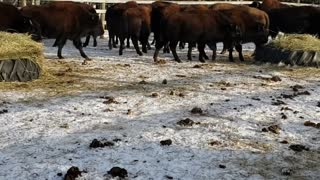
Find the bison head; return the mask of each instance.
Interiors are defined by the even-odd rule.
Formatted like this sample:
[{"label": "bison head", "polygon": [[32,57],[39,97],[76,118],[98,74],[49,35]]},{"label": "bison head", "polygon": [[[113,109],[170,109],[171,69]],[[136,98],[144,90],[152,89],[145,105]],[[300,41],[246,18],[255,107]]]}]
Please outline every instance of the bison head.
[{"label": "bison head", "polygon": [[226,28],[225,29],[228,35],[231,39],[241,39],[242,35],[242,31],[240,27],[240,26],[231,23],[231,24],[226,25]]},{"label": "bison head", "polygon": [[256,34],[255,42],[259,44],[264,44],[268,42],[268,39],[269,31],[265,26],[264,24],[258,23],[257,24],[255,28],[255,33],[253,34]]},{"label": "bison head", "polygon": [[97,25],[99,22],[99,16],[96,14],[90,14],[89,18],[91,18],[89,20],[90,24]]}]

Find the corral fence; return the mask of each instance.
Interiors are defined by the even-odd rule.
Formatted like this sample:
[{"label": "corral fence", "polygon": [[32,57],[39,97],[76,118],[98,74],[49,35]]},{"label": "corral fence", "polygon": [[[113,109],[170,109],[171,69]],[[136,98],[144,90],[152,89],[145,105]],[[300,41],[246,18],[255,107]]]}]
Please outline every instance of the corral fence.
[{"label": "corral fence", "polygon": [[[93,5],[96,9],[96,10],[100,17],[102,22],[104,25],[106,24],[105,17],[106,10],[110,5],[118,3],[123,3],[128,1],[130,0],[72,0],[70,1],[86,3]],[[249,4],[254,0],[224,0],[226,1],[220,0],[189,0],[175,1],[167,0],[167,1],[183,5],[191,5],[195,4],[210,5],[217,3],[226,3],[224,2],[235,4]],[[0,2],[5,2],[10,3],[18,7],[22,7],[28,5],[39,5],[54,1],[67,1],[65,0],[0,0]],[[280,2],[284,3],[301,6],[303,5],[310,6],[320,6],[320,0],[285,0]],[[150,4],[155,1],[153,0],[137,0],[135,1],[139,4]],[[263,0],[258,0],[261,1]]]}]

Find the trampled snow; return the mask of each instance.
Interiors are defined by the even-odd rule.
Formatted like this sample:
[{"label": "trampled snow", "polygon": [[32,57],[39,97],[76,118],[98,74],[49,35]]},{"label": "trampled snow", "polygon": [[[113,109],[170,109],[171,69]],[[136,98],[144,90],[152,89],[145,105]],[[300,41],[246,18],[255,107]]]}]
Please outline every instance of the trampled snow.
[{"label": "trampled snow", "polygon": [[[0,180],[37,179],[61,180],[70,166],[76,166],[85,171],[79,179],[95,180],[104,179],[113,179],[106,173],[113,167],[118,166],[128,170],[128,179],[154,180],[173,179],[189,180],[237,179],[320,179],[320,132],[318,128],[303,125],[307,120],[320,124],[320,75],[318,70],[314,68],[289,67],[266,64],[257,64],[249,60],[244,63],[240,63],[235,52],[236,63],[227,62],[227,55],[219,55],[216,63],[209,60],[203,65],[197,59],[198,54],[195,49],[193,61],[186,61],[186,50],[178,50],[183,63],[174,62],[171,55],[160,54],[160,58],[165,60],[165,64],[155,64],[152,58],[154,49],[141,57],[136,54],[132,47],[125,49],[123,56],[118,56],[118,49],[107,50],[107,39],[98,39],[98,47],[89,47],[84,49],[88,56],[94,60],[87,65],[81,66],[82,60],[78,52],[69,42],[62,52],[66,59],[60,61],[78,64],[85,69],[98,69],[101,74],[82,74],[84,82],[106,86],[106,91],[80,91],[76,93],[57,96],[46,96],[46,91],[24,92],[9,91],[0,93],[0,111],[9,110],[0,114]],[[52,47],[53,40],[45,40],[45,57],[50,61],[58,61],[56,57],[57,49]],[[100,148],[89,148],[93,139],[104,141],[113,141],[116,145]],[[293,144],[300,144],[310,149],[299,152],[293,151],[288,147]],[[244,46],[246,59],[252,59],[248,56],[253,52],[254,45],[249,44]],[[187,118],[196,122],[191,126],[181,126],[176,123]],[[160,146],[160,140],[172,139],[172,146]],[[194,107],[200,107],[203,112],[199,114],[190,113]],[[277,124],[279,134],[274,133],[267,128]],[[294,84],[302,86],[297,92],[293,91]],[[302,93],[291,98],[284,97],[298,92]],[[280,77],[281,81],[270,80],[275,76]],[[112,96],[114,101],[106,102]],[[163,84],[163,79],[167,79],[167,84]],[[211,56],[211,50],[206,51]]]}]

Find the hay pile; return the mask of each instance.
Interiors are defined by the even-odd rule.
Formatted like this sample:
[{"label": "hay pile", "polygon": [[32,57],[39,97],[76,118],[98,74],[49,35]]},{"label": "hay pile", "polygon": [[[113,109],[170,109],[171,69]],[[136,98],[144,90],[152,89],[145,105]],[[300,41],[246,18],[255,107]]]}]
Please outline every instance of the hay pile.
[{"label": "hay pile", "polygon": [[28,59],[32,61],[37,61],[35,62],[42,66],[43,54],[43,45],[32,40],[30,36],[24,34],[20,34],[14,33],[15,34],[4,32],[0,32],[0,60],[15,59]]},{"label": "hay pile", "polygon": [[31,37],[25,34],[10,33],[4,32],[0,32],[0,81],[30,81],[39,78],[41,72],[43,68],[43,45],[32,40]]},{"label": "hay pile", "polygon": [[287,49],[293,51],[316,51],[320,52],[320,39],[314,36],[306,34],[286,34],[279,36],[274,40],[271,43],[272,46],[278,47],[283,49]]},{"label": "hay pile", "polygon": [[320,39],[314,36],[305,34],[286,34],[279,36],[274,40],[266,45],[265,46],[257,47],[255,52],[255,60],[263,62],[282,63],[292,65],[307,66],[320,67]]}]

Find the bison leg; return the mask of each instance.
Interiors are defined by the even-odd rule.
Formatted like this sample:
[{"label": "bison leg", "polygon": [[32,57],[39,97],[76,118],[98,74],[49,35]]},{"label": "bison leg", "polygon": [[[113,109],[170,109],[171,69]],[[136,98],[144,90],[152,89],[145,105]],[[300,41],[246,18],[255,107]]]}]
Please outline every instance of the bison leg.
[{"label": "bison leg", "polygon": [[109,50],[112,50],[113,45],[112,47],[112,41],[113,37],[109,36],[109,39],[108,44]]},{"label": "bison leg", "polygon": [[87,35],[86,38],[85,42],[83,43],[83,47],[84,47],[88,46],[90,39],[90,35]]},{"label": "bison leg", "polygon": [[190,43],[188,45],[188,55],[187,53],[188,60],[192,61],[192,49],[193,45]]},{"label": "bison leg", "polygon": [[167,44],[165,44],[163,49],[163,53],[170,53],[169,45]]},{"label": "bison leg", "polygon": [[207,56],[206,55],[204,50],[205,46],[205,44],[203,43],[198,43],[199,58],[199,61],[203,63],[206,61],[202,59],[204,58],[203,57]]},{"label": "bison leg", "polygon": [[211,43],[209,43],[207,44],[212,51],[212,61],[215,61],[216,57],[216,51],[217,47],[215,42]]},{"label": "bison leg", "polygon": [[62,48],[63,48],[65,44],[67,39],[65,38],[59,38],[57,43],[58,47],[58,51],[57,55],[59,59],[64,59],[64,57],[62,55]]},{"label": "bison leg", "polygon": [[57,47],[58,43],[57,43],[59,40],[57,38],[52,46],[53,47]]},{"label": "bison leg", "polygon": [[164,44],[163,42],[157,41],[156,40],[155,49],[156,47],[154,54],[153,59],[154,57],[154,62],[157,62],[158,60],[159,51],[160,51]]},{"label": "bison leg", "polygon": [[122,55],[123,53],[124,46],[124,42],[125,38],[120,37],[120,44],[119,51],[119,55]]},{"label": "bison leg", "polygon": [[233,54],[233,46],[231,46],[228,48],[229,54],[229,60],[230,62],[234,62],[233,56],[232,52]]},{"label": "bison leg", "polygon": [[239,54],[239,59],[242,61],[244,61],[244,58],[242,52],[242,45],[241,44],[237,44],[236,43],[235,48],[238,52]]},{"label": "bison leg", "polygon": [[142,43],[142,51],[143,53],[147,53],[147,43],[143,42],[145,43]]},{"label": "bison leg", "polygon": [[82,57],[86,59],[84,60],[89,60],[87,61],[92,60],[84,53],[81,40],[80,38],[78,39],[73,40],[73,42],[74,46],[78,49]]},{"label": "bison leg", "polygon": [[132,42],[136,51],[138,55],[142,56],[143,55],[141,51],[140,50],[138,42],[138,38],[134,36],[131,37],[132,41]]},{"label": "bison leg", "polygon": [[93,37],[93,47],[97,47],[97,36],[95,34]]},{"label": "bison leg", "polygon": [[225,54],[227,49],[225,43],[223,43],[223,48],[221,52],[219,53],[221,54]]},{"label": "bison leg", "polygon": [[127,42],[126,47],[129,48],[130,48],[130,37],[127,37]]},{"label": "bison leg", "polygon": [[178,56],[176,51],[176,47],[178,43],[179,42],[170,42],[169,47],[170,45],[170,50],[171,50],[175,60],[176,61],[180,63],[182,62]]},{"label": "bison leg", "polygon": [[119,37],[116,36],[114,40],[114,44],[118,44],[119,42]]}]

